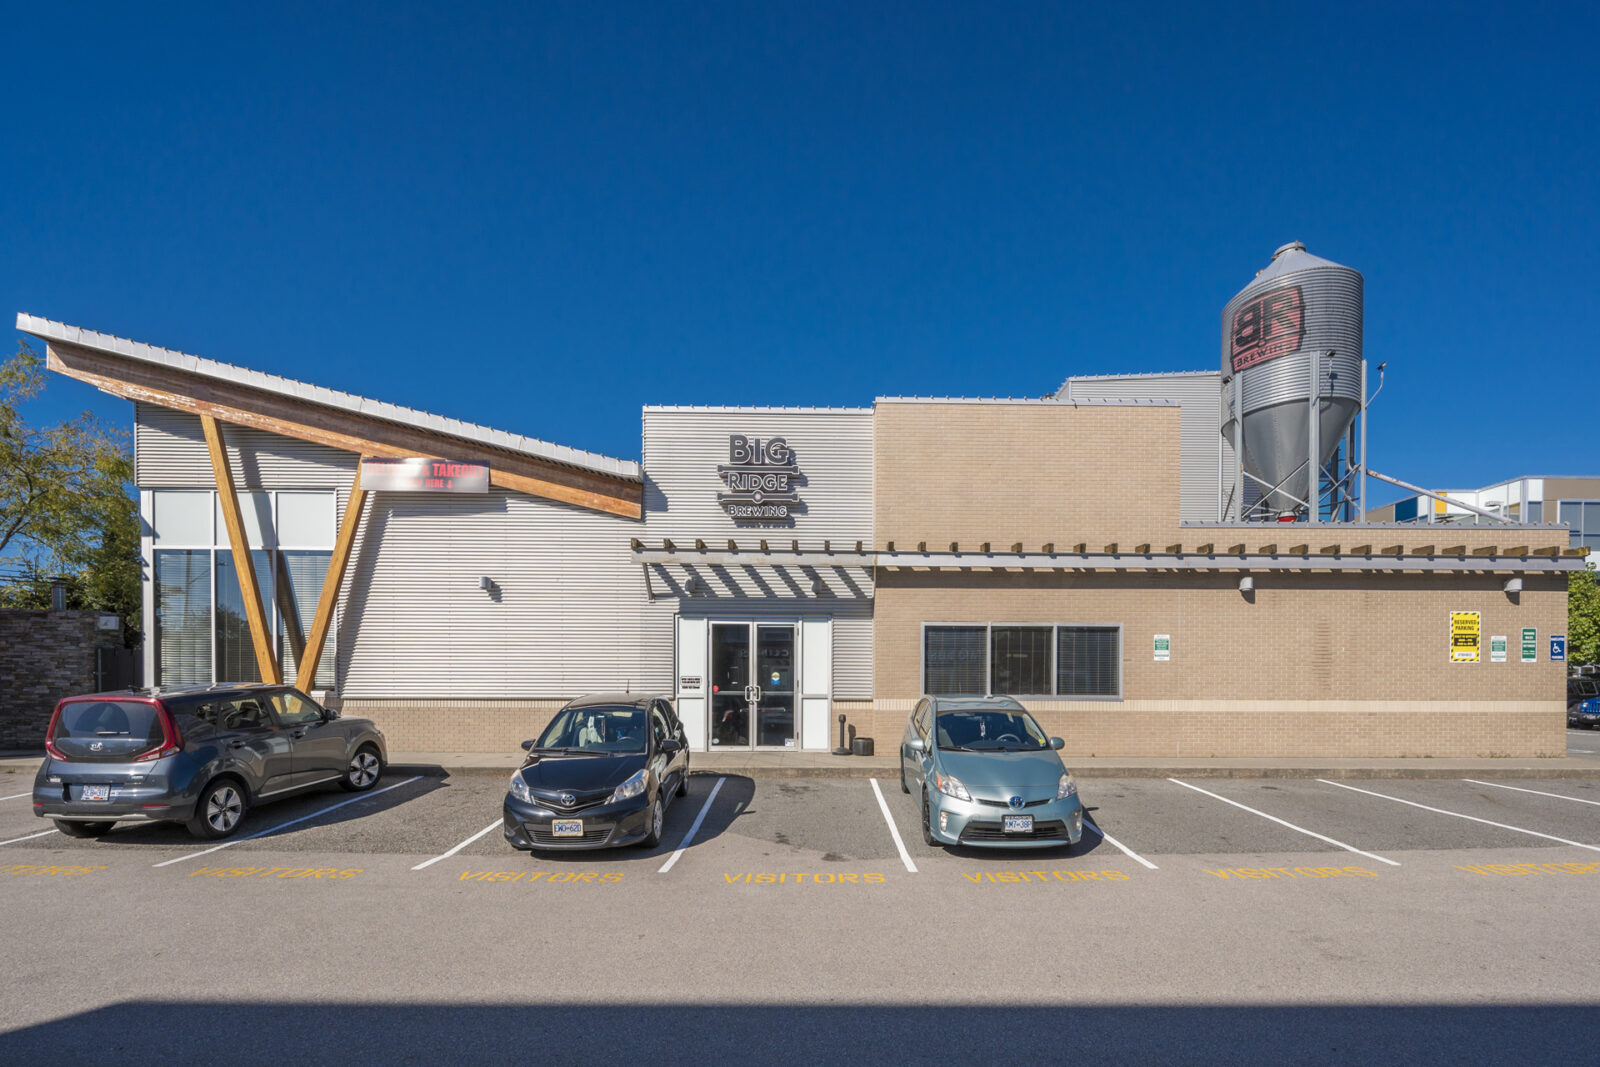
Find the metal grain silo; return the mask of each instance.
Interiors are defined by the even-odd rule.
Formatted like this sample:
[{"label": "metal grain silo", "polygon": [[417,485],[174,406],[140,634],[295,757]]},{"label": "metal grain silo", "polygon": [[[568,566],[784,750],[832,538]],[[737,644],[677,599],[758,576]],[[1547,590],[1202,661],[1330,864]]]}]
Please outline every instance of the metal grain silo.
[{"label": "metal grain silo", "polygon": [[1312,394],[1316,395],[1318,465],[1325,465],[1338,448],[1361,404],[1363,277],[1358,271],[1306,253],[1304,244],[1292,241],[1275,251],[1272,262],[1226,305],[1221,319],[1224,436],[1233,440],[1236,409],[1242,413],[1242,461],[1244,470],[1266,484],[1261,490],[1267,512],[1293,513],[1308,496],[1307,470],[1312,443]]}]

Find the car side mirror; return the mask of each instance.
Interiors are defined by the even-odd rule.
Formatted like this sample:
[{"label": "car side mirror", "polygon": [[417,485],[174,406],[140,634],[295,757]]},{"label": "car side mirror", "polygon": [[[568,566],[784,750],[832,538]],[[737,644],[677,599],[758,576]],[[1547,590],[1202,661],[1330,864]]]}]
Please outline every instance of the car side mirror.
[{"label": "car side mirror", "polygon": [[339,718],[339,713],[337,710],[330,708],[323,708],[322,710],[324,720],[330,722]]},{"label": "car side mirror", "polygon": [[526,752],[530,752],[536,746],[536,739],[529,739],[522,742],[520,747]]},{"label": "car side mirror", "polygon": [[1058,751],[1063,749],[1065,744],[1063,739],[1059,737],[1050,737],[1049,742],[1050,748]]},{"label": "car side mirror", "polygon": [[913,752],[923,753],[927,751],[927,744],[925,739],[920,737],[914,737],[909,741],[909,746]]},{"label": "car side mirror", "polygon": [[670,755],[679,752],[682,746],[678,740],[671,738],[664,738],[659,745],[659,750],[664,754]]}]

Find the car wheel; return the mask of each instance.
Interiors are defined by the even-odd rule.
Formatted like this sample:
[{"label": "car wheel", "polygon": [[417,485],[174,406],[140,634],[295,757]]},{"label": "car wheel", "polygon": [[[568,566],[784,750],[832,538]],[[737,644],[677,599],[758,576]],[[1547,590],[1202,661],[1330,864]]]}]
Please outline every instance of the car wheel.
[{"label": "car wheel", "polygon": [[53,820],[56,828],[66,836],[76,838],[98,838],[110,831],[115,823],[111,821],[84,822],[69,820]]},{"label": "car wheel", "polygon": [[359,748],[350,761],[345,774],[340,780],[340,784],[343,789],[350,792],[363,792],[372,788],[377,782],[383,771],[382,762],[377,750],[373,745],[368,744]]},{"label": "car wheel", "polygon": [[665,801],[663,797],[658,796],[652,805],[650,816],[650,829],[642,843],[648,848],[654,848],[660,845],[663,836]]},{"label": "car wheel", "polygon": [[923,839],[926,844],[932,846],[939,844],[931,831],[930,814],[930,806],[926,795],[924,795],[921,810],[921,826]]},{"label": "car wheel", "polygon": [[904,761],[902,757],[899,768],[900,774],[900,786],[903,793],[908,794],[911,792],[906,778]]},{"label": "car wheel", "polygon": [[206,840],[228,837],[236,830],[246,811],[247,803],[243,789],[235,780],[224,778],[211,783],[202,793],[196,807],[194,816],[187,824],[190,831],[195,837]]}]

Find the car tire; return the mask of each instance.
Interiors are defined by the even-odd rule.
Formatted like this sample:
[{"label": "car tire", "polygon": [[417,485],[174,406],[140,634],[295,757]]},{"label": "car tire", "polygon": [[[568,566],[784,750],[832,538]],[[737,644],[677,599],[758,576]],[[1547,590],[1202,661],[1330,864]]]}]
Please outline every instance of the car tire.
[{"label": "car tire", "polygon": [[344,775],[339,782],[342,789],[349,792],[366,792],[376,785],[384,770],[382,759],[376,747],[371,744],[363,744],[352,757]]},{"label": "car tire", "polygon": [[642,843],[647,848],[655,848],[659,846],[663,837],[665,802],[664,797],[658,795],[651,808],[649,819],[649,829]]},{"label": "car tire", "polygon": [[53,820],[56,829],[68,837],[79,838],[98,838],[110,831],[114,825],[114,821],[106,821],[86,822],[71,820]]},{"label": "car tire", "polygon": [[243,786],[233,778],[219,778],[206,786],[197,802],[194,816],[186,823],[192,835],[203,840],[216,840],[232,835],[243,820],[248,808],[248,803]]},{"label": "car tire", "polygon": [[930,846],[935,846],[939,843],[931,831],[930,810],[930,804],[925,794],[921,807],[921,826],[924,843]]}]

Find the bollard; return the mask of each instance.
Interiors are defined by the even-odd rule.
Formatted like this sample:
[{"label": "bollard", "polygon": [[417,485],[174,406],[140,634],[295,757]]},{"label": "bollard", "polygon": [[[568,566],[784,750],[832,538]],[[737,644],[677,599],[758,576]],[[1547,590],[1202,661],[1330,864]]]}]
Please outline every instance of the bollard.
[{"label": "bollard", "polygon": [[840,733],[839,746],[833,750],[832,754],[838,756],[847,756],[852,754],[849,746],[846,740],[846,715],[840,714],[838,718]]}]

